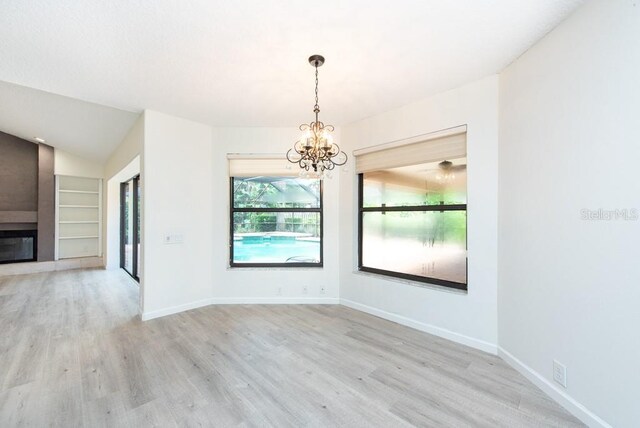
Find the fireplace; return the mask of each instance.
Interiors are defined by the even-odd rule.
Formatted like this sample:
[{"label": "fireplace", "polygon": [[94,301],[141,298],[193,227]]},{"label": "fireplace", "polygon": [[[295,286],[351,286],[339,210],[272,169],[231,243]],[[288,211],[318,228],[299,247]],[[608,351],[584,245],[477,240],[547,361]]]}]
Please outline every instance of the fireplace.
[{"label": "fireplace", "polygon": [[37,230],[20,230],[0,231],[0,264],[5,263],[25,262],[36,261],[37,257]]}]

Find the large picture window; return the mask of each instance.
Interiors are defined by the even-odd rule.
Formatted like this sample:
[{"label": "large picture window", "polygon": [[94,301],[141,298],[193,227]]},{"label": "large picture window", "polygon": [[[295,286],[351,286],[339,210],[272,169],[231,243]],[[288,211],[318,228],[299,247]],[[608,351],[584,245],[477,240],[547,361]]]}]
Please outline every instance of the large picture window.
[{"label": "large picture window", "polygon": [[294,177],[256,176],[254,177],[231,177],[231,223],[230,266],[235,267],[299,267],[303,266],[322,267],[322,180]]},{"label": "large picture window", "polygon": [[[411,164],[411,157],[401,157],[400,149],[394,149],[395,159],[387,154],[364,157],[359,162],[359,270],[368,272],[466,290],[467,286],[467,220],[466,157],[447,158]],[[428,149],[450,147],[451,154],[464,153],[463,135],[457,148],[443,140],[440,145],[424,146]],[[403,166],[383,167],[385,162],[390,163],[394,162]]]}]

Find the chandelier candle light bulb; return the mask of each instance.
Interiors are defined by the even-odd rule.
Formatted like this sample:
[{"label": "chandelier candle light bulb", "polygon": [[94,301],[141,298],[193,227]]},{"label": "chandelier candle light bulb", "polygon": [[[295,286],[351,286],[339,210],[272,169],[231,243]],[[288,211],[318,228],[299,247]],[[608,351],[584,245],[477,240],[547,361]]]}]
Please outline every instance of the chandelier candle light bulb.
[{"label": "chandelier candle light bulb", "polygon": [[307,176],[312,175],[316,177],[324,177],[325,173],[332,170],[337,166],[344,165],[348,159],[346,153],[340,150],[339,146],[333,142],[333,137],[330,133],[334,131],[333,125],[326,125],[318,119],[320,110],[318,102],[318,67],[322,66],[325,58],[319,55],[314,55],[309,58],[309,63],[315,67],[315,104],[313,110],[315,114],[315,121],[308,124],[302,124],[299,128],[302,132],[301,138],[295,143],[293,148],[288,151],[286,155],[289,162],[298,164],[301,169],[301,175]]}]

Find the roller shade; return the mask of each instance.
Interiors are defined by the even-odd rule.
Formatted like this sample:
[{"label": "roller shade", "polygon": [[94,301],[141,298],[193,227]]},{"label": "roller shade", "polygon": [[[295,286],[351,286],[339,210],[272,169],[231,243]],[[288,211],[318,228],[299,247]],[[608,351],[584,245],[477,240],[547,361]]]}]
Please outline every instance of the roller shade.
[{"label": "roller shade", "polygon": [[426,163],[460,158],[466,156],[466,130],[465,132],[453,134],[405,144],[395,144],[391,147],[381,146],[379,150],[371,149],[357,151],[354,153],[356,161],[356,172],[362,173],[371,171]]},{"label": "roller shade", "polygon": [[293,164],[287,161],[283,155],[228,155],[229,167],[229,176],[234,177],[273,176],[297,176],[300,170]]}]

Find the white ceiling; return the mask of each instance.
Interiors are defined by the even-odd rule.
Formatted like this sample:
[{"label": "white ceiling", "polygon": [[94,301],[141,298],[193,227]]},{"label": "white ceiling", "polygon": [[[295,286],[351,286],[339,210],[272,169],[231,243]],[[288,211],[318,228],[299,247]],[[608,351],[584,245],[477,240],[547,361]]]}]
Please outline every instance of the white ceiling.
[{"label": "white ceiling", "polygon": [[0,4],[0,80],[134,112],[148,108],[218,126],[294,126],[312,119],[314,69],[307,62],[308,55],[319,53],[328,59],[320,71],[320,93],[321,119],[339,126],[419,99],[500,71],[580,5],[583,0],[393,0],[321,0],[314,2],[271,0],[114,1],[94,0],[3,0]]},{"label": "white ceiling", "polygon": [[0,81],[0,131],[34,142],[35,137],[44,138],[47,144],[85,158],[103,163],[123,139],[139,115],[138,113],[124,111],[104,106]]}]

